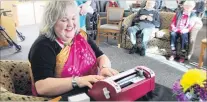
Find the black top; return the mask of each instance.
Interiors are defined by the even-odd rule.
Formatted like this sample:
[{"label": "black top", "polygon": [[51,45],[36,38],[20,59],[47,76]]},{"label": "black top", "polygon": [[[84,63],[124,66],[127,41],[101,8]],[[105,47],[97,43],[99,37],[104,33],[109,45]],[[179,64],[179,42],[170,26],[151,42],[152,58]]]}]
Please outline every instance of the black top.
[{"label": "black top", "polygon": [[[62,48],[59,45],[56,41],[52,41],[48,38],[43,35],[40,35],[33,44],[30,50],[29,55],[28,57],[31,64],[33,74],[35,82],[39,80],[41,80],[50,77],[55,77],[56,58],[56,57],[60,52]],[[103,53],[99,48],[93,41],[89,36],[88,38],[88,42],[91,47],[95,53],[96,57],[97,58],[102,55],[103,55]]]},{"label": "black top", "polygon": [[[154,10],[148,10],[144,8],[142,9],[140,9],[137,13],[136,17],[134,18],[133,22],[138,23],[142,30],[142,28],[152,27],[151,26],[158,28],[160,27],[160,16],[158,11]],[[152,21],[146,20],[148,19],[143,20],[140,20],[140,16],[142,16],[143,15],[149,15],[147,16],[151,15],[153,19]]]}]

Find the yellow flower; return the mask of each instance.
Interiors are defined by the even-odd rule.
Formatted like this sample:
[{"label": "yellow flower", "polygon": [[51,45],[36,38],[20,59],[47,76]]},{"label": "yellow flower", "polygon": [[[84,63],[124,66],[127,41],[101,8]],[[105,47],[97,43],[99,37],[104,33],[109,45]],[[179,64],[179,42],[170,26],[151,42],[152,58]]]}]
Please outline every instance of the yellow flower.
[{"label": "yellow flower", "polygon": [[196,84],[201,85],[199,86],[204,87],[204,80],[206,80],[207,79],[206,76],[206,71],[198,69],[191,69],[187,71],[182,77],[180,81],[181,87],[182,85],[183,89],[184,93],[187,89]]}]

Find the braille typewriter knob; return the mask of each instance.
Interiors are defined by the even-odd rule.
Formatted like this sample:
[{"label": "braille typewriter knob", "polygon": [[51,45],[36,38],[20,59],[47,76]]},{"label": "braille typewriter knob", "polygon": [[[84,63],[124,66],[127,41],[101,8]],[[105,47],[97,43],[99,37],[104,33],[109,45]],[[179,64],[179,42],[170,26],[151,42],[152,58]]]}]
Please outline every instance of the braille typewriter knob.
[{"label": "braille typewriter knob", "polygon": [[106,99],[109,99],[110,97],[109,93],[110,94],[111,93],[107,90],[106,86],[104,89],[103,87],[103,92]]}]

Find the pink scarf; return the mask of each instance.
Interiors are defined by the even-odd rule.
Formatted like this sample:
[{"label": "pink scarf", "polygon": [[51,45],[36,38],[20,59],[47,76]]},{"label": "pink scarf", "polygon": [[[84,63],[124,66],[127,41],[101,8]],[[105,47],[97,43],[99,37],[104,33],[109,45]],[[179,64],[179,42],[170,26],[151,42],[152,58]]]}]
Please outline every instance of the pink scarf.
[{"label": "pink scarf", "polygon": [[61,77],[65,77],[80,76],[95,74],[97,74],[97,70],[96,57],[94,52],[90,46],[84,38],[79,34],[75,37],[74,36],[74,41],[72,45],[71,46],[70,51],[70,55],[69,53],[68,59],[65,64],[63,68],[63,70],[61,74]]}]

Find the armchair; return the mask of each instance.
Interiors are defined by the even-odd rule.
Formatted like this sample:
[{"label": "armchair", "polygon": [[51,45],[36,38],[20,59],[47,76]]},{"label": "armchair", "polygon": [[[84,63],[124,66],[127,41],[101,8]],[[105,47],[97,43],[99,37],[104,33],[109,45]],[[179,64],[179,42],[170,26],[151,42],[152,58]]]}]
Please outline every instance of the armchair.
[{"label": "armchair", "polygon": [[[111,7],[109,7],[107,11],[107,17],[99,17],[97,30],[97,36],[96,43],[99,44],[100,38],[100,36],[103,36],[108,38],[109,37],[114,37],[118,38],[118,47],[120,48],[121,39],[120,35],[121,37],[121,27],[123,18],[124,10],[123,8]],[[101,20],[103,19],[107,19],[107,24],[105,24],[101,25]]]},{"label": "armchair", "polygon": [[31,72],[30,63],[27,61],[18,61],[4,60],[0,60],[0,97],[0,101],[45,101],[50,99],[45,97],[40,97],[32,96],[31,85],[32,84],[31,77]]}]

